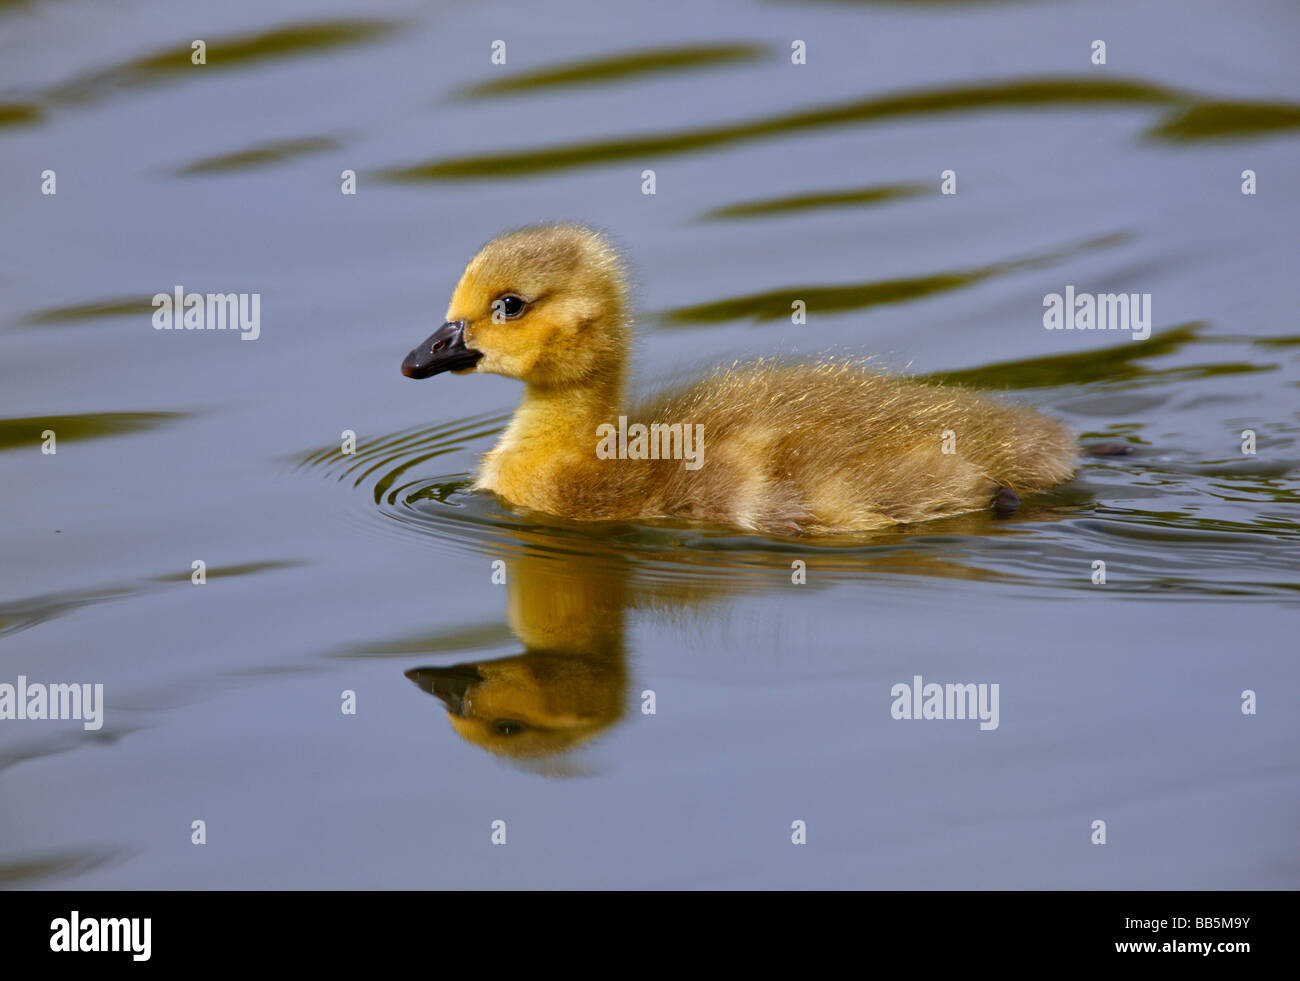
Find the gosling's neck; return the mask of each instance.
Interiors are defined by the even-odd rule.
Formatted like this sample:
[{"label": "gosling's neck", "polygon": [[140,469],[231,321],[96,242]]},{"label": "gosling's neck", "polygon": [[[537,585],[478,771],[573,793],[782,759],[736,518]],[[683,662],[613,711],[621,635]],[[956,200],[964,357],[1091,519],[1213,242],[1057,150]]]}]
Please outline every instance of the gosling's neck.
[{"label": "gosling's neck", "polygon": [[528,383],[522,400],[496,446],[484,459],[477,485],[515,500],[523,499],[528,482],[556,466],[562,466],[578,457],[593,457],[599,440],[597,430],[602,424],[615,422],[623,402],[623,377],[621,371],[564,386],[552,386]]}]

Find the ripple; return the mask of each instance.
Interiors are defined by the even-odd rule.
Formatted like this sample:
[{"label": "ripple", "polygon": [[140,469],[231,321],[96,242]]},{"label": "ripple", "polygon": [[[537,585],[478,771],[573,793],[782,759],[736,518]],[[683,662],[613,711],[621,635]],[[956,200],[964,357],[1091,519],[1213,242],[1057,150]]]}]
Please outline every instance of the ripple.
[{"label": "ripple", "polygon": [[[413,469],[438,457],[465,452],[470,442],[500,433],[508,414],[471,416],[435,426],[415,427],[361,441],[353,454],[343,455],[335,445],[298,456],[298,468],[315,469],[339,481],[351,480],[353,488],[368,490],[374,508],[367,508],[364,520],[379,519],[387,531],[426,536],[453,548],[483,554],[541,554],[622,560],[631,555],[658,567],[747,567],[770,571],[777,555],[781,575],[788,579],[790,557],[813,553],[825,556],[829,569],[834,556],[846,556],[856,549],[883,559],[879,546],[905,544],[907,535],[886,533],[781,539],[741,534],[674,521],[636,523],[571,521],[535,512],[508,509],[493,495],[472,491],[472,478],[465,472],[418,476],[404,481]],[[930,534],[988,525],[992,521],[982,516],[929,523],[924,530]],[[898,567],[900,560],[892,559],[887,564]]]},{"label": "ripple", "polygon": [[[367,506],[350,515],[370,530],[410,540],[413,535],[449,550],[494,557],[539,557],[627,575],[629,562],[640,586],[653,592],[684,590],[693,596],[720,595],[789,584],[793,560],[804,559],[821,584],[866,577],[895,578],[906,576],[1012,582],[1022,578],[1021,572],[987,567],[980,555],[988,538],[1020,540],[1036,526],[1062,522],[1091,497],[1067,487],[1029,502],[1013,521],[998,521],[990,514],[979,513],[871,533],[795,538],[768,537],[670,520],[639,522],[581,522],[506,506],[493,495],[473,491],[469,473],[412,474],[423,462],[453,454],[468,455],[471,442],[499,433],[506,415],[466,417],[434,426],[411,428],[362,440],[356,453],[344,456],[335,445],[299,456],[298,468],[313,469],[366,493]],[[399,655],[447,648],[446,638],[401,638],[336,655],[346,657]],[[498,636],[471,626],[472,647]]]},{"label": "ripple", "polygon": [[[1096,557],[1114,558],[1116,543],[1124,542],[1123,574],[1109,589],[1113,594],[1300,599],[1300,590],[1293,582],[1300,527],[1286,509],[1300,500],[1291,460],[1197,462],[1176,460],[1170,446],[1153,455],[1141,422],[1119,421],[1083,438],[1134,445],[1138,454],[1083,460],[1076,480],[1030,500],[1010,521],[982,513],[867,533],[819,537],[767,537],[675,521],[581,522],[509,507],[493,495],[474,491],[468,471],[476,442],[500,433],[506,414],[485,414],[368,438],[349,456],[332,446],[301,455],[296,462],[365,492],[366,505],[348,513],[370,531],[410,540],[413,535],[443,549],[493,557],[543,559],[627,577],[651,595],[710,597],[788,585],[792,561],[802,558],[818,585],[868,579],[940,578],[974,580],[1017,589],[1095,592],[1088,573]],[[488,625],[469,625],[445,635],[397,638],[335,653],[339,657],[380,657],[494,646],[503,636]],[[1139,347],[1129,342],[1099,356],[1098,377],[1126,377]],[[1166,331],[1161,348],[1149,340],[1147,353],[1171,352],[1198,339],[1199,323]],[[1004,383],[1030,386],[1048,383],[1033,362],[1024,376],[999,368]],[[1088,353],[1049,363],[1087,375]],[[463,467],[455,472],[421,472],[424,464],[443,457]],[[1236,514],[1204,513],[1206,499],[1234,504]],[[1132,507],[1136,500],[1151,501],[1149,508]]]},{"label": "ripple", "polygon": [[461,448],[469,440],[499,433],[508,419],[509,414],[480,414],[442,425],[414,427],[359,443],[357,452],[345,455],[337,445],[311,452],[298,459],[300,467],[320,467],[341,481],[353,476],[353,486],[358,487],[374,476],[373,492],[375,503],[381,503],[387,496],[391,505],[408,485],[392,489],[399,478],[413,467]]}]

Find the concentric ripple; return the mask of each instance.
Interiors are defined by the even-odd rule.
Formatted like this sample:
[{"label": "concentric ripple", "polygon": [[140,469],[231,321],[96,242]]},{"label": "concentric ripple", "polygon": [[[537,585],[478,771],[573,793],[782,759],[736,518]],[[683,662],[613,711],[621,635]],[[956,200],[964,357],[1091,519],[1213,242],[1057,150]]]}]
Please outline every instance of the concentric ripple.
[{"label": "concentric ripple", "polygon": [[[1142,595],[1300,598],[1300,587],[1293,583],[1300,530],[1288,514],[1300,500],[1289,462],[1272,465],[1192,461],[1187,454],[1151,451],[1137,423],[1114,425],[1089,437],[1130,441],[1136,452],[1132,456],[1084,461],[1074,482],[1032,501],[1009,521],[981,513],[867,534],[817,538],[775,538],[673,522],[580,522],[509,507],[492,495],[471,490],[477,458],[503,428],[508,414],[483,414],[361,439],[352,455],[330,446],[304,455],[298,463],[367,492],[361,522],[386,534],[426,537],[439,548],[502,556],[525,555],[634,567],[640,580],[687,583],[732,578],[731,588],[788,581],[793,560],[802,557],[822,582],[878,577],[920,576],[1082,590],[1093,588],[1088,572],[1097,557],[1112,562],[1115,592]],[[1250,511],[1230,514],[1224,504],[1252,504]],[[1069,404],[1079,404],[1077,389]]]}]

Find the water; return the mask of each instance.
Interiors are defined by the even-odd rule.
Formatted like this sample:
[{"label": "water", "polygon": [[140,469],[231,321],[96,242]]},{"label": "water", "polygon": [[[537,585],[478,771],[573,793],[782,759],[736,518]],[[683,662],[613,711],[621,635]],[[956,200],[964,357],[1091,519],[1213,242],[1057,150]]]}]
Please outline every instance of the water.
[{"label": "water", "polygon": [[[0,722],[0,882],[11,887],[394,887],[695,886],[1293,888],[1297,885],[1297,547],[1300,542],[1300,336],[1296,328],[1298,10],[1284,2],[945,3],[387,4],[102,4],[34,0],[0,5],[0,299],[0,680],[104,683],[105,723]],[[841,540],[776,540],[671,524],[596,528],[526,516],[468,491],[469,476],[518,399],[517,385],[496,377],[401,379],[400,359],[438,323],[463,264],[482,241],[507,227],[561,217],[607,227],[628,251],[640,289],[637,368],[647,387],[724,359],[774,353],[871,353],[891,367],[1002,390],[1064,419],[1088,441],[1129,443],[1132,455],[1089,460],[1075,480],[1002,522],[984,514]],[[151,296],[175,287],[262,294],[262,336],[151,330]],[[1065,288],[1152,293],[1152,336],[1043,330],[1042,297]],[[1000,726],[891,719],[892,685],[924,680],[1000,684]],[[791,298],[808,302],[808,325],[789,324]],[[208,65],[189,64],[194,38],[208,41]],[[338,453],[343,429],[359,434],[355,457]],[[959,193],[939,195],[939,173],[952,168]],[[790,64],[791,40],[807,41],[807,65]],[[357,171],[358,194],[340,194],[342,170]],[[507,821],[508,846],[489,843],[494,820]],[[1109,42],[1105,67],[1088,60],[1096,38]],[[507,65],[489,63],[493,40],[507,41]],[[57,172],[57,195],[39,194],[43,170]],[[1258,195],[1241,194],[1242,170],[1257,172]],[[1258,715],[1242,715],[1243,690],[1257,692]],[[793,821],[806,821],[808,845],[791,845]],[[1107,822],[1107,845],[1090,844],[1093,821]],[[57,432],[57,454],[39,452],[44,429]],[[207,562],[207,584],[190,583],[193,560]]]}]

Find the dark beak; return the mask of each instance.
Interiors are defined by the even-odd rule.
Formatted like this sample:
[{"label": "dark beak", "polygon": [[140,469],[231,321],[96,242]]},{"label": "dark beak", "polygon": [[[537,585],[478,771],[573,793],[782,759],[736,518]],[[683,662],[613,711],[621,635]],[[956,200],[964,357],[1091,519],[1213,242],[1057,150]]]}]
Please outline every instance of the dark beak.
[{"label": "dark beak", "polygon": [[447,668],[418,668],[405,671],[405,676],[424,691],[437,697],[444,702],[449,712],[458,716],[464,716],[464,700],[471,687],[485,679],[473,665],[459,665]]},{"label": "dark beak", "polygon": [[410,378],[425,378],[442,372],[472,368],[482,356],[480,352],[472,350],[465,345],[464,337],[465,321],[446,322],[432,335],[408,354],[402,364],[402,374]]}]

